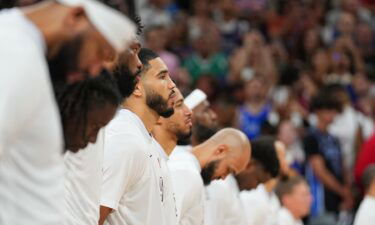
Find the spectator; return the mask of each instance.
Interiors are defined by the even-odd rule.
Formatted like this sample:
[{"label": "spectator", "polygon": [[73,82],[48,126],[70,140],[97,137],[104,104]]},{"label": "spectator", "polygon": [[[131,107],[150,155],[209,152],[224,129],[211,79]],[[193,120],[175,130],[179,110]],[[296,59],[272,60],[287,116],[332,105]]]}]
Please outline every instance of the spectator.
[{"label": "spectator", "polygon": [[353,200],[349,185],[348,178],[345,177],[346,173],[342,158],[341,148],[338,139],[328,133],[328,127],[333,122],[335,117],[340,111],[340,107],[339,103],[329,96],[320,93],[314,98],[310,109],[317,115],[317,123],[314,127],[309,128],[303,142],[308,164],[307,178],[311,186],[314,197],[313,207],[312,224],[323,218],[330,220],[330,224],[336,222],[341,203],[346,209],[352,209]]},{"label": "spectator", "polygon": [[329,130],[330,133],[339,139],[340,144],[342,148],[342,154],[344,162],[344,166],[349,170],[347,171],[352,171],[357,150],[357,143],[362,140],[369,138],[373,129],[373,125],[372,121],[361,113],[355,110],[352,105],[348,94],[346,89],[342,86],[338,85],[331,85],[327,87],[326,86],[325,91],[332,94],[333,98],[337,99],[342,106],[344,110],[336,117],[334,122],[330,125]]},{"label": "spectator", "polygon": [[237,117],[237,126],[247,135],[249,139],[253,139],[259,136],[261,131],[262,124],[267,121],[272,111],[272,106],[271,102],[267,98],[268,89],[268,85],[264,77],[255,76],[245,83],[245,103],[238,108]]},{"label": "spectator", "polygon": [[168,40],[167,31],[165,27],[161,26],[150,26],[145,32],[145,45],[152,50],[157,53],[160,57],[166,64],[169,70],[172,79],[176,79],[177,77],[177,72],[180,65],[180,62],[178,57],[173,53],[167,50],[166,47]]},{"label": "spectator", "polygon": [[[357,184],[360,184],[360,181],[363,174],[363,172],[370,164],[374,164],[375,162],[375,150],[374,152],[375,146],[375,133],[373,132],[372,136],[363,144],[359,152],[355,166],[354,171],[355,181],[356,179]],[[372,101],[371,103],[373,111],[372,116],[374,121],[375,115],[375,98],[373,97],[372,96]]]},{"label": "spectator", "polygon": [[309,214],[312,198],[307,182],[301,177],[294,177],[286,180],[281,181],[277,186],[275,191],[281,203],[282,207],[279,211],[277,215],[277,224],[284,225],[303,225],[302,219]]},{"label": "spectator", "polygon": [[281,142],[285,144],[286,150],[286,159],[291,168],[292,168],[297,171],[303,176],[304,170],[305,158],[305,154],[302,148],[302,142],[301,144],[299,140],[300,140],[297,128],[296,128],[292,122],[288,120],[284,120],[279,124],[277,137]]},{"label": "spectator", "polygon": [[217,25],[221,34],[222,40],[222,48],[225,53],[229,54],[241,44],[242,38],[245,33],[249,30],[249,25],[247,21],[242,21],[238,19],[238,9],[235,4],[235,0],[219,0],[217,3],[217,9],[214,13],[214,18]]},{"label": "spectator", "polygon": [[224,80],[227,72],[227,61],[223,53],[219,52],[220,36],[218,30],[214,24],[207,24],[203,25],[199,25],[196,30],[192,30],[191,37],[191,41],[194,51],[193,53],[184,60],[183,65],[188,71],[190,74],[194,83],[199,79],[201,75],[205,74],[209,74],[219,80]]},{"label": "spectator", "polygon": [[172,17],[171,13],[167,10],[167,7],[171,0],[148,0],[148,4],[145,4],[139,9],[142,20],[146,26],[159,25],[169,26],[172,22]]}]

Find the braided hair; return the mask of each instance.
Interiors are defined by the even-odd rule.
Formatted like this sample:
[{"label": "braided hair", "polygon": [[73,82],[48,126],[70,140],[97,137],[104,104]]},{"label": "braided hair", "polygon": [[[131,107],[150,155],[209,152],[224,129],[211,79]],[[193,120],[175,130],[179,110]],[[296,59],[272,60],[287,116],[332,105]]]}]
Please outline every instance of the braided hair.
[{"label": "braided hair", "polygon": [[65,128],[67,121],[74,123],[77,127],[81,124],[83,124],[85,128],[87,124],[87,115],[89,111],[95,108],[100,108],[109,103],[117,107],[120,105],[122,99],[118,88],[114,80],[108,72],[104,72],[96,78],[94,78],[61,87],[60,90],[56,90],[56,95],[63,127]]}]

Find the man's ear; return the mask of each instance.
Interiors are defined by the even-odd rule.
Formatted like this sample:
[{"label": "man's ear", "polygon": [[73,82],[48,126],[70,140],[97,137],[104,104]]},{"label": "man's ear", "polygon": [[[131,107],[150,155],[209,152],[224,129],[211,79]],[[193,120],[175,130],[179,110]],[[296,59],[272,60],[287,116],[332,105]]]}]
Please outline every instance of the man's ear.
[{"label": "man's ear", "polygon": [[161,126],[163,122],[163,118],[161,117],[160,116],[156,123],[156,125],[157,125]]},{"label": "man's ear", "polygon": [[255,167],[255,165],[254,161],[250,160],[246,166],[246,170],[247,170],[251,169]]},{"label": "man's ear", "polygon": [[215,160],[221,159],[225,157],[229,149],[229,147],[225,144],[221,144],[217,146],[214,152]]},{"label": "man's ear", "polygon": [[66,30],[69,30],[71,35],[73,36],[81,33],[85,30],[87,30],[90,25],[90,23],[86,15],[84,8],[80,7],[75,7],[69,8],[69,9],[65,16],[63,20],[63,25]]},{"label": "man's ear", "polygon": [[135,79],[138,79],[137,84],[136,82],[135,88],[132,94],[136,96],[137,97],[142,97],[144,92],[144,89],[142,85],[140,84],[139,77]]}]

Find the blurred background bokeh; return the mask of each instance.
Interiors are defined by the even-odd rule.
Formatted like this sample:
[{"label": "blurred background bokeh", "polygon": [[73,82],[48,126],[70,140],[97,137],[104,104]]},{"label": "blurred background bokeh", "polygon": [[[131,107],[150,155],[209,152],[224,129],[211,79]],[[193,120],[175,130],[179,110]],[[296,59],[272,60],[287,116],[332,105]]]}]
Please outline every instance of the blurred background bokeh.
[{"label": "blurred background bokeh", "polygon": [[[251,140],[263,134],[275,135],[286,145],[288,162],[304,176],[305,153],[302,138],[307,128],[314,125],[316,118],[310,107],[311,100],[319,91],[326,90],[341,104],[342,110],[330,127],[329,132],[339,139],[346,168],[350,173],[354,193],[360,193],[360,187],[356,184],[363,169],[362,161],[360,168],[356,168],[362,148],[375,151],[374,121],[375,117],[375,30],[375,0],[175,0],[105,0],[106,3],[119,9],[127,15],[140,15],[144,28],[140,38],[143,45],[159,53],[168,66],[171,76],[181,91],[186,95],[196,88],[203,90],[207,95],[212,107],[218,115],[219,122],[222,127],[232,126],[241,128]],[[30,5],[36,0],[1,0],[1,8]],[[375,163],[375,158],[366,157],[366,164]]]}]

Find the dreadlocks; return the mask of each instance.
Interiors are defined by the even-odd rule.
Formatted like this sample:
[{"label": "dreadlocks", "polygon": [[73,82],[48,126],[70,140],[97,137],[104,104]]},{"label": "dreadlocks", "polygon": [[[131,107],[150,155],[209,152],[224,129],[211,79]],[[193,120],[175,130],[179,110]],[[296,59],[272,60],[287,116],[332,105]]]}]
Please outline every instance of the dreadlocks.
[{"label": "dreadlocks", "polygon": [[100,76],[73,84],[67,85],[59,90],[58,89],[56,94],[62,122],[64,128],[68,120],[74,123],[78,127],[81,123],[85,127],[87,123],[87,115],[89,111],[95,108],[99,108],[103,106],[108,103],[117,106],[121,103],[121,96],[117,86],[110,74],[107,72],[103,72]]}]

